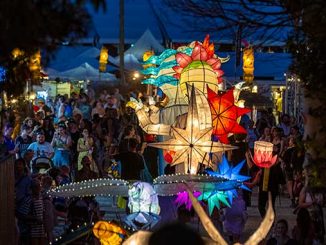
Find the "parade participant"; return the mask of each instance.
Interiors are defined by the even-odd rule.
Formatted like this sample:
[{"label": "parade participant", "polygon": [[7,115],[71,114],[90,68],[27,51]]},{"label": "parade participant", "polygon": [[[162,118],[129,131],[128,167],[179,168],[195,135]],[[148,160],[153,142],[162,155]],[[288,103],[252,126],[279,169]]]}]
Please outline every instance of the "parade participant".
[{"label": "parade participant", "polygon": [[59,167],[65,165],[69,165],[70,163],[70,155],[71,137],[67,134],[66,129],[66,127],[64,123],[60,123],[58,126],[57,132],[55,133],[51,143],[52,147],[54,147],[55,151],[54,153],[53,162],[56,167]]},{"label": "parade participant", "polygon": [[144,161],[142,156],[137,153],[137,149],[138,143],[137,139],[133,138],[131,138],[127,141],[129,142],[127,151],[124,151],[118,154],[113,156],[113,158],[121,163],[121,178],[127,180],[140,180],[140,173],[144,168]]}]

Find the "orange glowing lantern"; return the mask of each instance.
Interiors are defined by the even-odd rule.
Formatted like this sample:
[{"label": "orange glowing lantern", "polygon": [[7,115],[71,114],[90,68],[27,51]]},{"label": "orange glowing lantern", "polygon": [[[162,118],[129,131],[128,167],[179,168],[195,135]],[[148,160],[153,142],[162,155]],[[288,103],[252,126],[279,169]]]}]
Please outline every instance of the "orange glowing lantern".
[{"label": "orange glowing lantern", "polygon": [[29,63],[29,68],[32,74],[32,78],[34,79],[38,79],[40,78],[41,66],[41,53],[39,49],[38,51],[34,53],[34,54],[30,56]]},{"label": "orange glowing lantern", "polygon": [[96,237],[100,240],[101,244],[120,245],[125,237],[126,236],[126,232],[121,227],[114,223],[105,221],[99,221],[94,225],[93,230],[93,232]]},{"label": "orange glowing lantern", "polygon": [[251,111],[246,108],[241,108],[235,105],[233,90],[232,88],[223,94],[218,94],[209,88],[207,88],[208,100],[211,111],[212,117],[213,131],[213,135],[217,136],[221,143],[229,143],[228,139],[228,135],[231,133],[246,134],[246,130],[238,124],[237,119],[241,116]]},{"label": "orange glowing lantern", "polygon": [[243,50],[243,80],[248,83],[252,83],[252,82],[254,78],[254,51],[252,47],[250,45]]},{"label": "orange glowing lantern", "polygon": [[164,154],[164,159],[168,164],[169,162],[169,164],[173,162],[173,158],[176,153],[175,151],[171,150],[166,150]]}]

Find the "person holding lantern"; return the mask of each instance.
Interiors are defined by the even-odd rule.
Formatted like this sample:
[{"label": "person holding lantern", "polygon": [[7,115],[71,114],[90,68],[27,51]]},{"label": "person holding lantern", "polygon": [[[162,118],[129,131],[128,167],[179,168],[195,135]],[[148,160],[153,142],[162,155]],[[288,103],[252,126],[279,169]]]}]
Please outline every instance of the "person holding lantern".
[{"label": "person holding lantern", "polygon": [[276,155],[273,156],[273,144],[269,142],[260,141],[256,141],[255,144],[253,161],[257,166],[261,168],[258,176],[260,177],[259,181],[258,205],[258,209],[261,217],[264,217],[266,213],[266,205],[268,201],[268,192],[270,192],[272,197],[272,204],[275,211],[275,202],[276,198],[279,193],[279,185],[284,185],[285,181],[282,170]]}]

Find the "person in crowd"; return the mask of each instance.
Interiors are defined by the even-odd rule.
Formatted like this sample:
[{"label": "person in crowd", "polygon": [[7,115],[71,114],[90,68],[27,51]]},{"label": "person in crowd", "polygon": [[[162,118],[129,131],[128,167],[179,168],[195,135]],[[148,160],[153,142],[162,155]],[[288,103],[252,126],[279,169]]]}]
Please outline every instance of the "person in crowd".
[{"label": "person in crowd", "polygon": [[55,133],[55,131],[51,117],[47,116],[43,119],[42,131],[43,130],[44,131],[45,139],[45,141],[50,142],[52,141],[54,133]]},{"label": "person in crowd", "polygon": [[276,127],[273,131],[271,144],[272,142],[273,144],[273,155],[279,155],[277,156],[282,157],[285,145],[284,141],[282,137],[282,134],[281,129],[277,128]]},{"label": "person in crowd", "polygon": [[15,142],[15,146],[17,149],[16,157],[18,158],[22,158],[23,157],[23,153],[27,150],[28,146],[33,142],[32,137],[29,136],[27,131],[28,127],[25,125],[23,125],[21,129],[21,131],[20,135],[16,138]]},{"label": "person in crowd", "polygon": [[81,136],[81,134],[78,128],[78,126],[74,119],[70,119],[68,122],[68,128],[71,139],[71,148],[70,146],[71,153],[71,157],[72,165],[71,163],[73,173],[77,172],[78,164],[78,156],[79,154],[77,150],[78,141]]},{"label": "person in crowd", "polygon": [[16,147],[14,141],[11,136],[14,128],[13,127],[11,124],[6,124],[4,128],[4,131],[2,137],[3,142],[6,147],[6,153],[10,155],[15,155],[18,151],[18,147]]},{"label": "person in crowd", "polygon": [[32,160],[34,155],[34,151],[31,149],[26,149],[22,154],[22,156],[26,164],[27,171],[29,175],[33,172],[31,170]]},{"label": "person in crowd", "polygon": [[65,102],[65,98],[63,96],[59,96],[58,99],[56,109],[56,118],[55,122],[57,123],[61,121],[62,121],[65,116],[65,106],[66,108]]},{"label": "person in crowd", "polygon": [[260,116],[259,116],[257,121],[256,124],[257,134],[258,132],[259,136],[262,136],[264,133],[265,128],[271,128],[272,126],[268,120],[268,114],[266,110],[263,110],[259,112]]},{"label": "person in crowd", "polygon": [[122,102],[126,102],[125,101],[124,97],[120,94],[120,92],[118,88],[116,88],[115,87],[114,92],[112,96],[116,99],[117,103],[116,103],[118,108],[120,108]]},{"label": "person in crowd", "polygon": [[85,94],[80,94],[80,100],[78,105],[77,108],[81,111],[83,119],[91,120],[91,114],[92,108],[89,102],[89,97]]},{"label": "person in crowd", "polygon": [[297,210],[298,209],[305,208],[309,212],[309,216],[311,221],[314,226],[316,236],[316,240],[323,244],[324,243],[325,229],[324,221],[323,217],[324,217],[322,206],[321,206],[323,201],[321,197],[316,195],[312,191],[310,187],[309,182],[311,179],[311,175],[310,171],[305,169],[304,171],[305,177],[305,184],[300,193],[299,198],[299,202]]},{"label": "person in crowd", "polygon": [[267,109],[267,113],[266,117],[270,127],[272,127],[276,125],[276,121],[275,117],[273,113],[273,108],[269,108]]},{"label": "person in crowd", "polygon": [[98,174],[92,170],[91,171],[91,166],[92,162],[89,156],[84,156],[81,163],[82,163],[83,168],[76,173],[75,181],[77,182],[85,180],[94,179],[98,178]]},{"label": "person in crowd", "polygon": [[16,208],[20,206],[24,201],[24,199],[30,195],[31,194],[30,190],[31,184],[31,178],[27,171],[26,166],[24,159],[20,158],[15,160],[15,202]]},{"label": "person in crowd", "polygon": [[224,214],[222,217],[224,229],[228,235],[229,241],[232,244],[240,241],[240,238],[243,233],[244,228],[248,217],[248,214],[246,210],[246,204],[243,198],[243,195],[241,190],[239,190],[238,193],[237,197],[234,198],[231,206],[224,209]]},{"label": "person in crowd", "polygon": [[97,115],[101,118],[104,117],[105,113],[105,110],[101,101],[95,101],[94,106],[91,113],[92,118],[94,118],[94,115],[97,114],[99,114]]},{"label": "person in crowd", "polygon": [[295,137],[293,138],[297,141],[301,141],[302,139],[302,135],[301,135],[299,127],[295,125],[296,126],[292,126],[290,132],[290,136]]},{"label": "person in crowd", "polygon": [[247,134],[246,140],[248,144],[248,147],[252,155],[254,152],[254,142],[258,140],[258,135],[257,137],[256,131],[254,127],[254,121],[250,120],[248,125]]},{"label": "person in crowd", "polygon": [[[229,155],[228,156],[234,166],[244,160],[247,159],[248,149],[248,144],[245,140],[247,136],[246,134],[234,134],[234,141],[233,145],[237,147],[237,149],[231,151],[231,154]],[[246,206],[251,206],[251,192],[246,190],[242,191],[242,196],[245,202]],[[250,175],[250,166],[248,166],[249,162],[247,160],[247,164],[243,165],[242,169],[240,171],[241,175],[248,176]]]},{"label": "person in crowd", "polygon": [[48,244],[53,243],[54,241],[53,229],[54,229],[56,222],[56,213],[52,198],[46,193],[51,189],[53,178],[47,175],[43,177],[42,177],[41,181],[42,187],[42,192],[41,192],[43,200],[44,210],[44,228],[46,233],[47,243]]},{"label": "person in crowd", "polygon": [[71,183],[70,171],[70,167],[66,165],[64,165],[59,168],[60,172],[60,174],[58,175],[60,179],[60,185],[68,184]]},{"label": "person in crowd", "polygon": [[82,159],[85,157],[83,156],[88,156],[92,154],[94,141],[93,140],[93,139],[89,134],[88,128],[87,130],[85,127],[82,133],[82,137],[78,139],[77,147],[78,157],[78,169],[79,171],[82,167]]},{"label": "person in crowd", "polygon": [[121,178],[127,180],[140,180],[140,173],[144,168],[144,161],[142,156],[137,153],[137,149],[138,143],[137,139],[133,138],[129,138],[129,147],[127,151],[124,151],[118,154],[113,156],[113,157],[116,161],[120,161],[121,165]]},{"label": "person in crowd", "polygon": [[296,224],[293,229],[292,232],[292,237],[296,242],[296,244],[301,245],[310,245],[314,244],[314,241],[316,237],[315,228],[311,219],[309,212],[306,208],[300,208],[298,211],[296,220]]},{"label": "person in crowd", "polygon": [[[265,216],[266,212],[266,206],[268,199],[268,192],[270,192],[272,197],[272,204],[275,212],[275,202],[276,198],[279,193],[279,186],[285,184],[285,179],[279,162],[278,162],[268,169],[265,168],[261,169],[260,179],[259,182],[258,203],[258,209],[260,214],[262,218]],[[267,178],[267,183],[266,188],[264,188],[264,178]],[[263,173],[266,171],[270,171],[268,177]]]},{"label": "person in crowd", "polygon": [[285,137],[289,136],[291,128],[290,122],[290,118],[289,115],[285,114],[284,114],[281,116],[281,120],[279,125],[277,126],[283,129],[284,135]]},{"label": "person in crowd", "polygon": [[267,244],[272,241],[277,245],[289,245],[296,244],[294,239],[291,239],[289,235],[288,234],[289,229],[287,220],[283,219],[281,219],[277,221],[274,226],[274,233],[271,238],[267,241]]},{"label": "person in crowd", "polygon": [[51,143],[52,146],[55,150],[53,160],[54,165],[57,167],[70,164],[70,147],[72,143],[71,141],[71,137],[67,134],[66,129],[66,127],[64,123],[60,123],[58,126],[58,131],[55,133]]},{"label": "person in crowd", "polygon": [[52,111],[50,107],[48,106],[47,105],[44,100],[45,99],[38,99],[37,103],[38,102],[39,111],[43,111],[45,117],[46,116],[50,116],[52,113]]},{"label": "person in crowd", "polygon": [[136,134],[136,131],[134,126],[132,125],[128,125],[125,129],[120,141],[119,146],[119,153],[126,152],[130,149],[129,148],[130,139],[136,139],[137,143],[139,144],[141,141],[140,137]]},{"label": "person in crowd", "polygon": [[289,194],[289,196],[291,200],[291,207],[295,208],[295,199],[293,193],[293,184],[295,172],[294,172],[296,169],[296,172],[301,172],[302,167],[297,166],[300,164],[297,157],[298,152],[297,152],[295,139],[293,137],[289,137],[288,142],[288,146],[283,155],[282,159],[287,185],[287,190]]},{"label": "person in crowd", "polygon": [[52,158],[54,154],[54,150],[51,144],[50,143],[45,141],[45,136],[43,131],[38,131],[40,132],[37,132],[36,142],[31,143],[28,148],[29,149],[33,150],[34,153],[33,160],[39,157],[45,157],[50,159]]},{"label": "person in crowd", "polygon": [[27,197],[19,208],[16,213],[17,215],[21,234],[24,236],[24,240],[27,239],[30,241],[30,244],[42,245],[46,245],[46,234],[44,226],[44,210],[43,199],[41,193],[41,186],[40,182],[38,178],[33,178],[31,185],[32,195]]},{"label": "person in crowd", "polygon": [[260,136],[259,141],[263,141],[270,142],[272,141],[271,130],[271,128],[267,127],[265,127],[263,131],[263,133],[261,137]]}]

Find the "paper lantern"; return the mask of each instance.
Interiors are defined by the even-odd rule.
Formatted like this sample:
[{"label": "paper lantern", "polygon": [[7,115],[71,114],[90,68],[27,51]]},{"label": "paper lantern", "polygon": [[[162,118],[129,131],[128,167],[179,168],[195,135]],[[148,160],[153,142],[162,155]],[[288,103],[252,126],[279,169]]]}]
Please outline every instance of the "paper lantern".
[{"label": "paper lantern", "polygon": [[[143,62],[145,62],[151,57],[154,55],[154,51],[152,50],[147,50],[149,51],[145,51],[143,55]],[[144,69],[148,69],[147,68],[155,66],[156,65],[150,64],[144,64],[143,67]]]},{"label": "paper lantern", "polygon": [[198,170],[198,164],[202,163],[209,166],[209,152],[223,152],[227,150],[231,150],[237,148],[232,146],[228,145],[221,144],[220,142],[212,142],[211,140],[212,128],[200,129],[200,121],[199,118],[203,117],[198,112],[196,100],[195,90],[194,85],[191,90],[190,102],[189,103],[187,120],[185,129],[178,128],[171,126],[171,130],[173,139],[168,140],[163,142],[153,143],[149,144],[149,146],[160,148],[162,149],[175,151],[176,153],[173,159],[172,165],[184,163],[184,172],[187,173],[196,174]]},{"label": "paper lantern", "polygon": [[134,182],[130,187],[128,192],[129,198],[128,202],[128,206],[130,209],[131,213],[140,212],[159,214],[160,213],[160,209],[157,194],[153,188],[151,184],[144,182]]},{"label": "paper lantern", "polygon": [[33,80],[34,79],[38,79],[40,78],[41,64],[41,53],[39,49],[38,51],[34,53],[34,54],[30,56],[29,63],[29,68],[31,72]]},{"label": "paper lantern", "polygon": [[248,83],[252,83],[252,82],[254,78],[254,51],[252,47],[250,46],[248,47],[246,47],[243,51],[243,80]]},{"label": "paper lantern", "polygon": [[121,228],[121,227],[114,223],[105,221],[99,221],[94,225],[93,230],[93,234],[100,240],[101,244],[119,245],[122,244],[123,239],[126,237],[126,233],[124,229]]},{"label": "paper lantern", "polygon": [[24,51],[21,50],[17,48],[16,48],[11,52],[13,53],[11,53],[14,59],[18,58],[19,57],[24,55]]},{"label": "paper lantern", "polygon": [[164,159],[167,163],[171,163],[173,162],[173,158],[176,153],[177,152],[175,152],[171,150],[170,151],[168,150],[166,151],[164,151],[163,156],[164,154]]},{"label": "paper lantern", "polygon": [[224,143],[228,143],[228,135],[231,133],[246,134],[246,130],[238,124],[237,119],[241,116],[251,111],[246,108],[241,108],[235,105],[234,100],[233,88],[224,93],[219,95],[213,91],[209,88],[207,88],[208,100],[212,115],[213,129],[213,135],[217,136],[220,142]]},{"label": "paper lantern", "polygon": [[[184,191],[179,193],[178,194],[176,200],[174,201],[177,205],[178,207],[184,205],[186,205],[185,206],[187,210],[191,210],[192,204],[188,194],[188,192]],[[198,198],[201,194],[201,192],[195,191],[193,194],[195,198]]]},{"label": "paper lantern", "polygon": [[251,191],[242,183],[245,181],[250,179],[252,177],[241,175],[240,172],[245,162],[245,160],[242,161],[235,166],[230,165],[225,155],[222,156],[222,162],[218,164],[218,169],[216,172],[212,171],[207,171],[208,174],[212,176],[221,177],[229,181],[224,181],[224,183],[217,187],[215,191],[206,191],[200,196],[199,200],[207,200],[209,208],[210,215],[215,207],[219,208],[219,202],[220,202],[228,206],[231,204],[234,197],[238,195],[236,189],[239,188]]},{"label": "paper lantern", "polygon": [[188,55],[184,53],[176,53],[176,60],[178,65],[173,67],[173,70],[177,73],[173,76],[180,80],[181,89],[184,95],[187,95],[187,84],[194,85],[198,89],[206,94],[206,88],[208,84],[215,91],[219,90],[217,84],[222,82],[222,77],[224,73],[220,68],[221,66],[221,61],[218,57],[214,56],[214,44],[209,42],[209,35],[207,35],[203,43],[196,42],[191,54],[192,55]]},{"label": "paper lantern", "polygon": [[254,163],[258,166],[264,168],[269,168],[275,164],[277,159],[277,155],[272,156],[273,150],[273,144],[269,142],[261,141],[255,141],[254,146]]},{"label": "paper lantern", "polygon": [[101,49],[100,53],[99,62],[99,70],[100,72],[104,72],[106,71],[106,67],[108,60],[108,50],[107,48],[103,46]]}]

